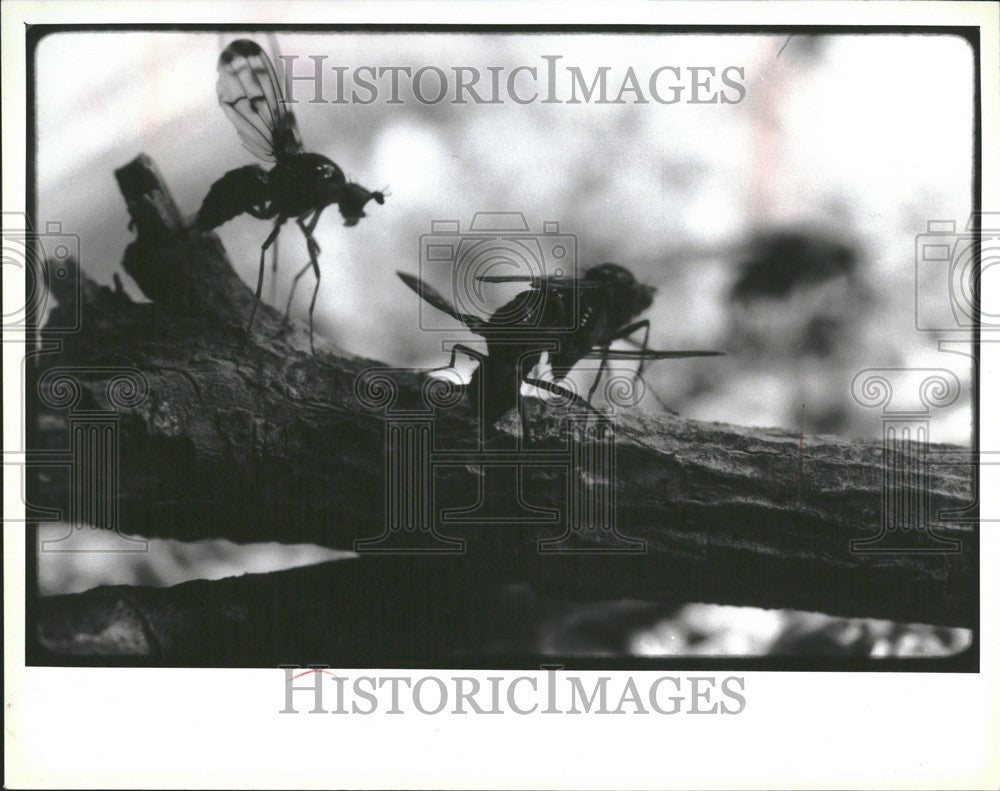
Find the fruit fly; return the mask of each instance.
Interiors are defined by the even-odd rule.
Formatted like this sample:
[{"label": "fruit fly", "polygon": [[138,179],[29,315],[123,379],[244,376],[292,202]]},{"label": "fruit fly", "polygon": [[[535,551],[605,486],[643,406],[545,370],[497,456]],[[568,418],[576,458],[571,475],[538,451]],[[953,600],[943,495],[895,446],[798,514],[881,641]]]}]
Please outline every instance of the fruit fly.
[{"label": "fruit fly", "polygon": [[320,283],[319,246],[312,234],[326,206],[337,203],[346,227],[354,226],[365,214],[364,208],[369,201],[384,204],[386,191],[370,191],[358,184],[348,181],[340,167],[325,156],[304,150],[294,115],[286,108],[275,70],[269,58],[257,44],[248,40],[237,40],[227,46],[218,60],[217,95],[223,110],[234,125],[242,144],[258,158],[274,165],[269,171],[258,165],[247,165],[228,172],[212,185],[196,217],[196,225],[203,230],[210,230],[244,213],[259,219],[274,220],[273,229],[262,244],[259,270],[254,302],[247,328],[249,335],[260,300],[263,282],[265,253],[277,238],[285,221],[294,218],[305,236],[309,261],[294,278],[288,302],[289,309],[297,282],[311,266],[316,280],[309,310],[310,346],[313,350],[313,315]]},{"label": "fruit fly", "polygon": [[[405,273],[397,273],[404,283],[435,308],[455,318],[486,341],[487,353],[485,357],[463,344],[453,345],[450,364],[439,369],[454,368],[458,352],[480,361],[467,386],[472,402],[481,404],[483,425],[490,426],[511,408],[518,405],[524,438],[529,436],[527,416],[519,396],[521,384],[529,384],[594,409],[590,401],[610,360],[632,360],[640,363],[635,375],[640,377],[645,363],[651,360],[719,356],[717,351],[665,351],[648,349],[649,320],[635,318],[651,306],[654,289],[638,282],[629,270],[617,264],[605,263],[588,268],[580,279],[535,278],[524,276],[480,276],[477,280],[490,283],[523,282],[530,286],[499,308],[487,319],[459,312],[444,296],[420,279]],[[600,368],[584,400],[559,385],[530,376],[546,347],[555,347],[547,352],[554,378],[563,379],[582,359],[600,359]],[[643,330],[643,339],[636,350],[611,349],[611,344]]]}]

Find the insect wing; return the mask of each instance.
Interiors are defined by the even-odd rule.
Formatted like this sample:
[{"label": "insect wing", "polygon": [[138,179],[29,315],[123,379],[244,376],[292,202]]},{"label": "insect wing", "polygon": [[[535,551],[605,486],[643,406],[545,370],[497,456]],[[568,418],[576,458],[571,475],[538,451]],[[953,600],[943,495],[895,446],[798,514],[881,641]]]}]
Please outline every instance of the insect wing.
[{"label": "insect wing", "polygon": [[724,356],[724,352],[712,351],[700,351],[680,350],[676,351],[654,350],[635,350],[611,349],[606,351],[594,350],[585,355],[585,359],[598,359],[605,358],[609,360],[649,360],[672,359],[703,357]]},{"label": "insect wing", "polygon": [[397,274],[406,285],[432,306],[466,325],[470,330],[477,331],[482,327],[483,321],[471,315],[461,313],[439,292],[419,278],[404,272],[397,272]]},{"label": "insect wing", "polygon": [[280,147],[278,152],[280,156],[286,156],[302,152],[304,150],[302,141],[294,114],[283,107],[282,115],[284,122],[279,138]]},{"label": "insect wing", "polygon": [[281,158],[302,151],[302,144],[293,114],[285,108],[276,73],[270,59],[256,43],[248,40],[238,40],[231,43],[222,53],[218,62],[217,95],[224,112],[234,125],[244,146],[257,157],[266,162],[274,162]]},{"label": "insect wing", "polygon": [[607,284],[577,279],[565,278],[558,278],[553,276],[537,277],[526,275],[489,275],[485,276],[478,276],[476,280],[487,283],[529,283],[532,288],[539,289],[543,287],[551,289],[598,289],[607,288]]},{"label": "insect wing", "polygon": [[520,282],[529,282],[533,284],[537,284],[539,280],[537,277],[518,275],[489,275],[485,276],[477,276],[475,279],[480,282],[495,283]]}]

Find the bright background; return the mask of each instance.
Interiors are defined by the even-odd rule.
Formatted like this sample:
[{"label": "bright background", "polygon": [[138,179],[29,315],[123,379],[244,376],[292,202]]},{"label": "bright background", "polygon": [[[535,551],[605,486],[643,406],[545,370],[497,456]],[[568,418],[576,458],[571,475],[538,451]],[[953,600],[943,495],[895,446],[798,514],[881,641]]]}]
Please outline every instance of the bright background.
[{"label": "bright background", "polygon": [[[533,229],[552,219],[579,238],[581,264],[616,260],[659,289],[650,316],[656,348],[721,348],[726,358],[652,365],[646,382],[674,409],[686,417],[845,435],[879,436],[878,412],[855,405],[848,390],[854,374],[867,367],[947,367],[963,381],[963,398],[933,416],[931,439],[967,444],[970,437],[968,358],[938,352],[936,335],[914,329],[914,244],[930,220],[955,220],[962,229],[971,207],[973,67],[971,48],[958,37],[894,36],[783,37],[777,36],[320,35],[257,36],[259,43],[287,55],[327,55],[330,65],[468,66],[543,66],[542,55],[557,55],[588,73],[605,64],[618,76],[630,65],[642,76],[662,65],[743,67],[748,96],[737,105],[419,105],[295,105],[306,147],[329,156],[370,189],[390,184],[392,196],[356,228],[345,229],[330,210],[316,229],[324,275],[317,310],[317,331],[353,353],[401,364],[439,365],[441,336],[418,332],[416,297],[394,277],[394,270],[419,271],[419,239],[437,218],[467,223],[476,211],[523,211]],[[155,159],[184,211],[194,213],[211,183],[229,169],[251,162],[215,98],[215,59],[230,38],[214,34],[57,34],[44,39],[37,53],[37,89],[39,220],[62,220],[65,231],[80,234],[83,268],[99,282],[109,283],[132,236],[112,171],[143,151]],[[133,578],[156,585],[249,569],[250,552],[197,550],[164,541],[140,573],[92,555],[88,565],[43,557],[41,579],[48,593]],[[855,263],[850,276],[833,276],[782,297],[734,301],[730,296],[745,263],[761,258],[759,239],[779,229],[813,241],[800,267],[821,269],[825,251],[845,249]],[[219,229],[235,268],[252,283],[267,224],[241,217]],[[279,306],[306,253],[301,238],[290,225],[281,237],[281,274],[264,296]],[[920,281],[921,297],[933,312],[947,310],[947,297],[932,278]],[[266,556],[274,566],[293,565],[325,556],[274,547]],[[303,317],[311,284],[300,290],[296,313]],[[734,615],[746,634],[755,615]]]},{"label": "bright background", "polygon": [[[968,359],[938,352],[936,336],[914,329],[914,249],[929,220],[954,220],[962,230],[971,208],[973,52],[962,38],[938,36],[638,36],[274,34],[256,37],[263,47],[298,57],[299,74],[312,67],[308,55],[328,55],[326,65],[440,66],[544,66],[543,55],[563,55],[560,66],[577,65],[587,74],[609,65],[612,85],[631,64],[641,79],[660,65],[743,67],[748,96],[737,105],[521,105],[385,104],[309,104],[310,85],[299,83],[295,111],[307,147],[332,158],[371,190],[390,184],[392,196],[356,228],[344,228],[335,209],[327,211],[317,229],[323,275],[316,315],[318,331],[353,353],[401,364],[441,364],[441,335],[417,332],[417,298],[394,277],[395,270],[419,271],[419,240],[435,219],[460,220],[464,231],[476,211],[522,211],[534,230],[550,219],[578,237],[581,265],[610,260],[626,265],[659,291],[650,312],[653,346],[726,350],[726,359],[660,363],[649,368],[646,381],[681,415],[702,419],[842,434],[879,435],[879,412],[855,405],[848,390],[854,373],[868,367],[949,367],[968,385]],[[144,150],[157,162],[183,210],[194,214],[215,178],[253,160],[216,103],[215,62],[230,37],[217,34],[53,34],[37,50],[39,220],[63,220],[65,230],[81,235],[83,266],[99,282],[110,282],[132,233],[111,171]],[[729,298],[742,264],[754,256],[753,237],[786,228],[820,239],[815,258],[799,265],[819,267],[825,250],[845,246],[856,260],[852,278],[834,277],[784,298],[737,303]],[[268,224],[244,216],[219,229],[237,271],[252,284]],[[290,223],[280,239],[281,270],[277,284],[265,283],[265,298],[282,307],[292,275],[306,259],[304,240]],[[952,409],[934,415],[932,440],[969,443],[968,387]],[[934,279],[921,283],[924,302],[944,310],[947,297]],[[312,283],[299,288],[296,314],[304,318]]]}]

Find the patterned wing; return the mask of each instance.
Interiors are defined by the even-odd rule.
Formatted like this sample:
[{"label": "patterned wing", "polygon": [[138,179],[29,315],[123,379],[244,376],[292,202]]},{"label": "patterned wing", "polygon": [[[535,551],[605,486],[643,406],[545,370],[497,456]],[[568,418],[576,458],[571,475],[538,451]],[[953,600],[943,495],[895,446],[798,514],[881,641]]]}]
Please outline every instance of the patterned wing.
[{"label": "patterned wing", "polygon": [[439,292],[419,278],[404,272],[396,272],[400,279],[424,300],[434,307],[461,322],[473,332],[481,333],[483,329],[483,322],[478,318],[469,314],[461,313]]},{"label": "patterned wing", "polygon": [[605,351],[593,350],[584,356],[588,359],[599,359],[603,357],[609,360],[655,360],[703,357],[725,356],[725,353],[717,351],[705,351],[683,350],[671,351],[647,349],[628,350],[618,349],[610,349]]},{"label": "patterned wing", "polygon": [[529,283],[531,288],[539,289],[544,288],[555,290],[555,289],[565,290],[586,289],[595,290],[608,288],[607,283],[562,277],[548,276],[539,277],[520,275],[504,275],[494,276],[488,275],[475,277],[477,281],[489,283]]},{"label": "patterned wing", "polygon": [[224,112],[234,125],[244,147],[260,159],[267,162],[275,162],[302,151],[302,144],[294,116],[285,106],[275,70],[269,58],[257,44],[249,40],[242,39],[232,42],[222,53],[218,62],[217,95]]}]

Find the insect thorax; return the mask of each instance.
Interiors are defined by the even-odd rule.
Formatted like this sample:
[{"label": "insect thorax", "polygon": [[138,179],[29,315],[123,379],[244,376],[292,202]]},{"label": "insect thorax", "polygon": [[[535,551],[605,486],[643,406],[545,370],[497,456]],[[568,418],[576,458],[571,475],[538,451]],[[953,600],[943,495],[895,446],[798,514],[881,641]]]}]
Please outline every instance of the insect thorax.
[{"label": "insect thorax", "polygon": [[298,216],[306,212],[327,206],[338,201],[346,180],[340,166],[322,155],[311,153],[303,153],[291,156],[276,164],[269,174],[269,178],[276,197],[285,214],[289,216]]}]

